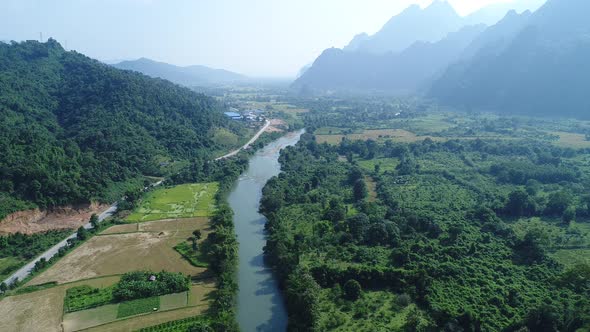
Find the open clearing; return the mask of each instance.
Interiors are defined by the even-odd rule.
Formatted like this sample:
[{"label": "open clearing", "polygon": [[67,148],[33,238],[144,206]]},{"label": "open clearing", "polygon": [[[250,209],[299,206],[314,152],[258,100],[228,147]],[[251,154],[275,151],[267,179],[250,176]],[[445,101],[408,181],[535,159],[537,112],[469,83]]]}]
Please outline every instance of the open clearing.
[{"label": "open clearing", "polygon": [[[130,271],[145,270],[179,272],[190,275],[198,275],[204,272],[204,268],[194,267],[172,248],[190,236],[193,230],[200,229],[206,233],[209,227],[207,218],[192,218],[190,219],[161,221],[143,224],[139,226],[139,232],[95,236],[69,254],[64,257],[53,266],[33,279],[28,285],[40,284],[52,281],[63,283],[84,279],[102,276],[123,274]],[[113,227],[128,226],[126,225],[119,225]]]},{"label": "open clearing", "polygon": [[574,266],[582,264],[590,264],[590,249],[561,249],[550,255],[556,260],[561,263],[568,268],[574,267]]},{"label": "open clearing", "polygon": [[586,136],[582,134],[571,133],[565,132],[552,132],[550,133],[559,136],[559,140],[554,144],[561,147],[580,148],[590,148],[590,141],[586,140]]},{"label": "open clearing", "polygon": [[420,136],[408,131],[400,129],[376,129],[372,130],[365,130],[361,133],[355,133],[343,135],[344,134],[326,135],[315,135],[317,143],[339,144],[345,136],[348,140],[375,140],[375,141],[392,139],[394,141],[407,143],[412,142],[421,141],[427,138],[431,138],[433,140],[444,140],[443,138],[426,136]]},{"label": "open clearing", "polygon": [[100,214],[106,210],[111,206],[102,204],[91,204],[87,205],[71,206],[56,208],[51,211],[36,209],[16,212],[9,215],[0,222],[0,234],[13,234],[18,232],[24,234],[31,234],[45,232],[51,230],[61,230],[70,229],[74,230],[88,222],[92,214]]},{"label": "open clearing", "polygon": [[198,184],[189,184],[181,185],[170,188],[161,188],[148,193],[139,206],[132,214],[127,217],[127,221],[134,222],[139,222],[169,219],[200,217],[209,217],[215,212],[214,199],[215,195],[218,189],[218,183],[202,183]]}]

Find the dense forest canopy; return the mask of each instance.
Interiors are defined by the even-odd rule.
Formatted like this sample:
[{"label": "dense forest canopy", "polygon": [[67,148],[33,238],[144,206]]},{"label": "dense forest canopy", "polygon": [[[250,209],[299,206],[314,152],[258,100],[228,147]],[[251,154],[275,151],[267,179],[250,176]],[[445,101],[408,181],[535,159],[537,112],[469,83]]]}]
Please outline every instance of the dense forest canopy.
[{"label": "dense forest canopy", "polygon": [[[270,234],[266,250],[267,259],[276,269],[285,287],[290,316],[289,326],[293,331],[345,329],[355,326],[370,329],[418,331],[515,331],[525,327],[532,331],[574,331],[590,323],[590,286],[587,281],[590,277],[588,265],[563,266],[549,254],[557,249],[578,245],[584,237],[569,224],[575,219],[584,220],[590,216],[589,199],[585,190],[590,180],[572,161],[584,154],[527,141],[451,141],[440,143],[429,140],[408,144],[389,141],[384,144],[345,140],[339,145],[316,144],[312,135],[306,135],[296,147],[285,149],[280,158],[284,173],[269,182],[263,192],[262,209],[269,218],[267,228]],[[385,159],[398,165],[391,169],[381,169],[379,161]],[[368,192],[368,183],[373,183],[373,198]]]},{"label": "dense forest canopy", "polygon": [[114,200],[118,185],[145,175],[162,176],[161,160],[182,160],[210,154],[223,148],[212,139],[211,131],[219,128],[241,135],[244,129],[237,124],[227,121],[219,110],[220,105],[213,99],[159,79],[153,79],[137,73],[115,69],[75,52],[67,52],[55,41],[50,39],[46,44],[33,41],[8,44],[0,43],[0,218],[13,211],[35,206],[46,207],[99,200]]}]

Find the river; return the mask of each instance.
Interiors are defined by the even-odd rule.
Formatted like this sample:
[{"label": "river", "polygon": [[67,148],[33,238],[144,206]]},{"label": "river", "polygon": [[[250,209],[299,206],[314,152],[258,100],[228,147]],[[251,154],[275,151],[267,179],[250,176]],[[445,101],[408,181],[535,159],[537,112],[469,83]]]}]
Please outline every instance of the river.
[{"label": "river", "polygon": [[237,319],[242,331],[246,332],[259,331],[285,331],[287,324],[287,312],[276,280],[271,269],[265,266],[263,259],[263,248],[266,242],[264,227],[266,220],[264,216],[258,213],[259,204],[263,187],[270,178],[280,173],[280,166],[278,159],[280,150],[297,143],[303,131],[289,134],[269,144],[250,158],[248,170],[241,176],[228,197],[228,201],[234,212],[234,222],[239,244],[239,257],[238,278],[239,290],[237,300]]}]

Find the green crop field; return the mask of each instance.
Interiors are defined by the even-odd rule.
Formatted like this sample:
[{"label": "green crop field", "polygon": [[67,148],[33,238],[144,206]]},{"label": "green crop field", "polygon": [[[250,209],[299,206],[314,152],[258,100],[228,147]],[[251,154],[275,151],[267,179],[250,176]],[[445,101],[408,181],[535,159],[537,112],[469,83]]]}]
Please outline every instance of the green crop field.
[{"label": "green crop field", "polygon": [[103,288],[94,288],[87,285],[79,286],[67,289],[64,301],[64,312],[73,312],[101,306],[109,303],[113,301],[112,291],[114,286]]},{"label": "green crop field", "polygon": [[117,314],[117,318],[121,318],[151,312],[155,309],[159,310],[160,306],[160,296],[151,297],[123,302],[119,304]]},{"label": "green crop field", "polygon": [[188,292],[187,291],[179,293],[164,295],[160,296],[160,311],[171,310],[188,306]]},{"label": "green crop field", "polygon": [[212,215],[215,210],[214,199],[216,193],[218,189],[218,183],[198,183],[181,185],[170,188],[161,188],[147,194],[145,198],[137,209],[132,214],[128,216],[127,221],[134,222],[141,222],[168,219],[199,217],[208,217]]}]

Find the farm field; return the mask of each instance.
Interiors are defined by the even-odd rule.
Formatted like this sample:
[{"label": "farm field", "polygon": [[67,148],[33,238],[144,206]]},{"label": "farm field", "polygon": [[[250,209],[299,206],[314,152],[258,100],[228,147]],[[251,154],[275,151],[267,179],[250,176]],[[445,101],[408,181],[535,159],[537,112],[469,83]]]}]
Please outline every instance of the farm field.
[{"label": "farm field", "polygon": [[325,134],[316,135],[316,140],[318,143],[339,144],[345,136],[348,140],[373,140],[378,141],[391,139],[397,142],[401,142],[408,143],[417,141],[421,141],[427,138],[437,141],[438,140],[443,140],[445,138],[425,136],[419,136],[409,131],[401,129],[374,129],[370,130],[365,130],[360,133],[344,134],[333,134],[323,135]]},{"label": "farm field", "polygon": [[141,222],[168,219],[188,218],[197,217],[210,217],[214,212],[214,198],[218,188],[218,183],[202,183],[198,184],[189,184],[181,185],[170,188],[161,188],[148,193],[139,206],[126,220],[132,222]]},{"label": "farm field", "polygon": [[11,319],[5,320],[0,328],[0,331],[62,331],[61,327],[63,311],[63,306],[66,289],[72,287],[82,285],[88,285],[92,287],[107,287],[115,283],[119,280],[118,276],[104,278],[85,280],[69,284],[56,286],[51,288],[25,294],[6,297],[0,301],[0,317],[11,317]]},{"label": "farm field", "polygon": [[167,311],[161,311],[146,315],[135,316],[125,319],[86,329],[85,331],[92,332],[101,332],[105,331],[114,332],[123,332],[134,331],[146,327],[157,325],[162,323],[176,320],[195,316],[203,314],[207,310],[208,306],[204,305],[200,306],[187,307],[175,310]]},{"label": "farm field", "polygon": [[590,141],[586,140],[586,136],[582,134],[573,133],[565,132],[552,132],[552,134],[559,136],[559,138],[555,144],[560,147],[579,148],[590,148]]},{"label": "farm field", "polygon": [[61,283],[96,277],[122,274],[130,271],[147,269],[157,271],[163,270],[193,275],[198,275],[204,272],[205,268],[198,268],[193,266],[172,248],[191,235],[192,231],[200,229],[206,233],[209,226],[207,218],[193,218],[189,219],[160,221],[140,224],[137,232],[128,233],[127,225],[118,225],[111,228],[126,230],[120,234],[112,234],[113,230],[107,235],[100,235],[94,237],[60,260],[53,266],[30,281],[28,285],[42,284],[48,282],[55,281]]},{"label": "farm field", "polygon": [[[207,217],[215,210],[213,203],[218,183],[207,183],[169,188],[154,192],[144,203],[150,204],[150,210],[144,210],[136,222],[112,226],[83,243],[46,270],[36,276],[20,289],[31,292],[5,297],[0,302],[0,317],[15,317],[1,327],[0,331],[77,331],[83,329],[117,331],[128,331],[159,324],[172,320],[187,318],[203,313],[209,306],[212,292],[216,290],[216,283],[205,267],[194,267],[173,248],[181,243],[185,243],[195,230],[200,230],[204,240],[212,230]],[[105,289],[114,285],[125,272],[144,270],[178,272],[191,276],[191,288],[186,292],[99,306],[84,310],[65,313],[64,304],[67,289],[85,285],[95,288]],[[184,216],[199,215],[195,217],[177,219],[168,217],[177,214]],[[165,220],[145,221],[160,215]],[[10,261],[2,261],[3,265],[10,265]],[[32,287],[44,285],[38,289]],[[163,212],[163,207],[170,208]],[[180,203],[174,204],[176,198]]]},{"label": "farm field", "polygon": [[[180,309],[190,309],[188,299],[188,292],[181,292],[183,293],[172,294],[124,302],[117,304],[110,304],[91,309],[64,314],[63,324],[65,332],[74,331],[96,327],[108,324],[110,329],[119,326],[123,328],[129,324],[128,320],[135,316],[145,314],[140,317],[146,318],[147,313],[153,314]],[[200,306],[199,310],[206,306],[206,303],[201,302],[196,305],[191,305],[191,307]],[[153,308],[159,309],[154,313]],[[200,286],[193,286],[194,289]],[[204,296],[209,293],[203,293]]]}]

